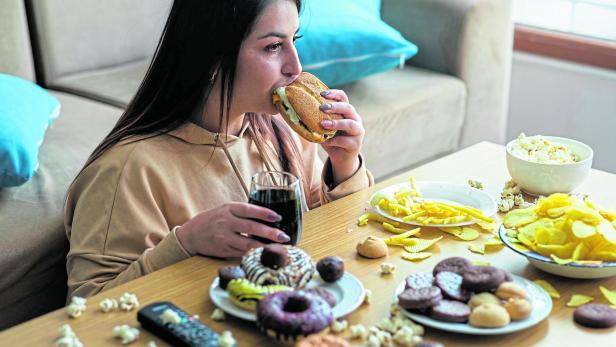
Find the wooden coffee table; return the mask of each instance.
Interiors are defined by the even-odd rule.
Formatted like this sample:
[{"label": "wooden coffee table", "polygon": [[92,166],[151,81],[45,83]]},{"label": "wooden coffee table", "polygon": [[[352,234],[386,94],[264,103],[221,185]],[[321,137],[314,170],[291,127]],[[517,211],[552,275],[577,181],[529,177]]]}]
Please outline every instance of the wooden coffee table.
[{"label": "wooden coffee table", "polygon": [[[549,318],[529,329],[508,335],[494,336],[469,336],[426,329],[425,337],[450,346],[543,346],[558,347],[609,346],[616,345],[616,329],[593,330],[576,325],[572,319],[573,309],[564,306],[573,293],[592,295],[598,303],[604,301],[598,288],[599,284],[616,291],[616,278],[597,280],[576,280],[556,277],[536,270],[527,263],[526,259],[505,248],[500,251],[483,256],[469,252],[467,242],[457,241],[447,235],[438,244],[432,257],[417,263],[409,262],[399,258],[400,249],[391,247],[387,261],[394,263],[398,269],[391,275],[381,276],[379,268],[384,259],[370,260],[359,257],[355,250],[355,243],[369,235],[390,236],[374,223],[361,228],[356,225],[357,218],[368,206],[366,201],[374,191],[395,183],[405,182],[411,174],[418,180],[448,181],[463,184],[469,179],[482,180],[487,191],[496,198],[508,176],[506,167],[504,147],[489,143],[481,143],[383,182],[368,190],[362,191],[309,212],[305,216],[304,232],[300,246],[316,260],[328,255],[338,255],[344,259],[347,270],[360,279],[373,294],[371,304],[362,306],[346,318],[350,325],[360,323],[368,327],[389,316],[389,310],[395,288],[411,272],[430,271],[437,262],[447,256],[459,255],[474,260],[483,260],[532,280],[541,278],[549,281],[561,292],[561,299],[553,301],[554,307]],[[112,339],[111,330],[116,325],[127,324],[137,327],[136,310],[128,313],[117,312],[105,314],[99,310],[98,303],[104,298],[116,298],[124,292],[136,293],[142,305],[161,300],[170,300],[190,314],[198,314],[204,322],[218,332],[231,330],[239,346],[285,346],[293,343],[281,343],[260,333],[253,324],[228,316],[224,322],[211,321],[210,315],[215,307],[207,293],[219,267],[238,263],[198,257],[194,257],[90,298],[84,316],[69,320],[63,308],[7,330],[0,333],[0,346],[39,346],[52,345],[60,325],[69,323],[85,346],[120,345],[120,341]],[[612,206],[616,205],[616,175],[594,170],[579,191],[590,194],[597,202]],[[130,345],[141,346],[153,339],[160,346],[166,345],[143,329],[139,340]],[[421,233],[428,238],[443,234],[426,227]],[[360,341],[352,341],[357,345],[361,345]]]}]

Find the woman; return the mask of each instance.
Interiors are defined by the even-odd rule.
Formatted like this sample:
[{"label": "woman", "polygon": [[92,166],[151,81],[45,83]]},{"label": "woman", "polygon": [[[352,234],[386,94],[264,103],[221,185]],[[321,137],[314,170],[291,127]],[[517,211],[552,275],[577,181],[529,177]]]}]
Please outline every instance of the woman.
[{"label": "woman", "polygon": [[136,95],[114,128],[95,150],[69,189],[65,210],[65,223],[70,246],[67,262],[69,295],[89,296],[197,254],[216,257],[238,257],[251,248],[263,245],[250,236],[263,237],[280,243],[289,239],[285,233],[261,223],[279,220],[280,216],[271,210],[248,204],[245,186],[255,172],[271,169],[288,171],[302,179],[306,205],[312,208],[369,186],[373,181],[359,154],[364,133],[360,117],[349,103],[345,93],[339,90],[323,92],[331,102],[323,110],[343,115],[344,119],[321,124],[326,128],[339,130],[338,136],[321,145],[329,156],[324,165],[317,156],[317,145],[301,140],[279,116],[271,100],[272,91],[295,80],[302,70],[294,44],[298,30],[299,0],[181,0],[174,3],[150,68]]}]

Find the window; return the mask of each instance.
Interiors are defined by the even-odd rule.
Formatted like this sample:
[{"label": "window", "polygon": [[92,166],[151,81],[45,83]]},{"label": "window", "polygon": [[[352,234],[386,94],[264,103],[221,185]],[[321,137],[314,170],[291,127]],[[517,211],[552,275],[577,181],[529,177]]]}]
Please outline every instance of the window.
[{"label": "window", "polygon": [[552,30],[570,33],[605,40],[616,41],[616,0],[514,0],[514,21],[520,24]]}]

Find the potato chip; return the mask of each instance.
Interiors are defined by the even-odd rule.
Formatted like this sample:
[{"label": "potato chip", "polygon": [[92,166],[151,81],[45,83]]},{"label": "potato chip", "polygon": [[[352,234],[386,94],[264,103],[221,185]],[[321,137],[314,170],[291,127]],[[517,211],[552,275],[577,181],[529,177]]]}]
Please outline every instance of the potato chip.
[{"label": "potato chip", "polygon": [[564,245],[556,245],[536,244],[534,250],[543,255],[549,256],[553,254],[559,257],[564,259],[573,257],[571,256],[576,246],[576,243],[570,242]]},{"label": "potato chip", "polygon": [[473,266],[489,266],[492,264],[488,261],[476,260],[471,261],[471,262]]},{"label": "potato chip", "polygon": [[503,224],[508,228],[524,226],[537,220],[538,216],[536,212],[531,207],[526,209],[517,209],[507,213],[503,220]]},{"label": "potato chip", "polygon": [[483,244],[470,244],[468,247],[469,250],[474,253],[483,254],[481,255],[485,254],[485,249]]},{"label": "potato chip", "polygon": [[416,244],[412,245],[408,245],[403,248],[408,252],[413,253],[417,253],[423,251],[427,249],[442,239],[442,235],[433,239],[425,239],[415,238],[411,239],[414,240]]},{"label": "potato chip", "polygon": [[560,265],[565,265],[570,263],[574,261],[574,259],[564,259],[560,258],[557,256],[553,254],[549,254],[553,261]]},{"label": "potato chip", "polygon": [[462,240],[467,241],[471,241],[477,239],[479,236],[479,232],[476,230],[472,228],[468,227],[441,227],[439,229],[456,237]]},{"label": "potato chip", "polygon": [[504,245],[501,240],[497,239],[491,239],[487,241],[483,243],[483,245],[486,252],[491,252],[501,250]]},{"label": "potato chip", "polygon": [[386,230],[397,234],[402,234],[408,231],[407,229],[397,228],[393,225],[392,224],[387,222],[383,222],[382,225]]},{"label": "potato chip", "polygon": [[593,226],[585,223],[582,221],[578,220],[573,222],[571,227],[572,231],[572,232],[575,236],[576,237],[582,239],[582,238],[586,238],[592,236],[596,233],[596,228]]},{"label": "potato chip", "polygon": [[401,224],[400,223],[379,215],[375,213],[365,213],[358,217],[358,226],[362,226],[367,225],[368,220],[369,221],[376,221],[380,223],[386,222],[396,227],[397,227]]},{"label": "potato chip", "polygon": [[479,221],[476,223],[481,229],[481,230],[489,232],[494,234],[496,233],[498,229],[498,225],[495,223],[489,223],[481,221]]},{"label": "potato chip", "polygon": [[606,300],[612,305],[616,305],[616,291],[612,291],[602,286],[599,287],[599,288],[603,295]]},{"label": "potato chip", "polygon": [[572,255],[572,259],[578,261],[576,260],[584,259],[588,253],[589,252],[589,248],[583,243],[578,243],[578,244],[574,250]]},{"label": "potato chip", "polygon": [[590,302],[594,300],[594,298],[593,297],[580,294],[573,294],[569,301],[566,305],[568,307],[577,307]]},{"label": "potato chip", "polygon": [[554,299],[559,299],[560,297],[560,293],[548,282],[544,280],[537,280],[532,281],[541,287]]},{"label": "potato chip", "polygon": [[430,257],[433,254],[430,252],[420,252],[414,253],[402,252],[401,257],[406,260],[412,261],[416,261],[425,259]]},{"label": "potato chip", "polygon": [[409,230],[408,230],[400,234],[391,237],[388,239],[394,239],[392,240],[398,239],[402,239],[407,238],[414,235],[418,234],[421,230],[421,228],[417,228]]}]

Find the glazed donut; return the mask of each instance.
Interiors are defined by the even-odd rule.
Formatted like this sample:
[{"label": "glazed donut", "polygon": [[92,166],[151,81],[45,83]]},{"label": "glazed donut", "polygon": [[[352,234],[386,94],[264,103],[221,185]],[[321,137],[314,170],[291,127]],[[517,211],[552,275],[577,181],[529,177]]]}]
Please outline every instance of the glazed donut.
[{"label": "glazed donut", "polygon": [[271,284],[284,285],[297,289],[303,288],[312,278],[315,272],[315,266],[310,256],[300,249],[296,247],[287,247],[280,245],[270,245],[252,249],[242,257],[241,266],[245,273],[248,280],[259,285],[267,285]]},{"label": "glazed donut", "polygon": [[332,324],[333,320],[333,313],[331,307],[325,300],[318,296],[302,290],[273,293],[264,297],[257,306],[257,324],[260,329],[274,335],[279,340],[285,340],[289,337],[294,339],[300,336],[306,336],[324,330]]}]

